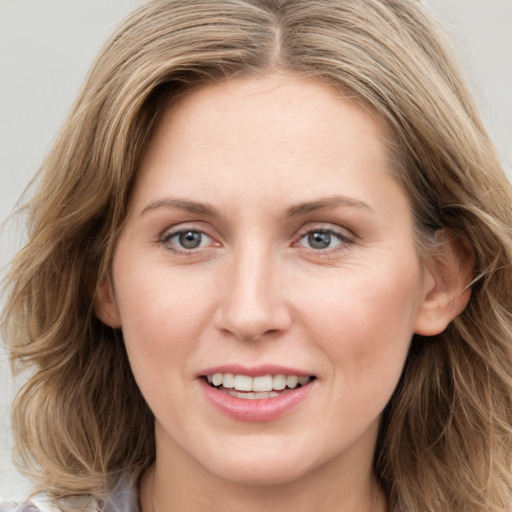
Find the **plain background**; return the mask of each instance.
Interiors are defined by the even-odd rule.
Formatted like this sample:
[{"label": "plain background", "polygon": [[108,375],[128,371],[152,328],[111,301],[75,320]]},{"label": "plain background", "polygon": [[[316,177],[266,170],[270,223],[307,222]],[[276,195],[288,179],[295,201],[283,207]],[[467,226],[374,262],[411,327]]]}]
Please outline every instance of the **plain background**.
[{"label": "plain background", "polygon": [[[104,41],[123,17],[142,1],[136,0],[0,0],[0,222],[10,213],[24,188],[39,165],[72,102],[92,60]],[[442,22],[457,51],[482,112],[484,120],[502,155],[506,170],[512,177],[512,0],[425,0],[425,4]],[[10,461],[10,446],[9,407],[15,388],[4,353],[0,350],[0,498],[21,498],[28,492],[27,483],[15,472]],[[19,245],[22,228],[11,221],[0,238],[0,267],[4,266]]]}]

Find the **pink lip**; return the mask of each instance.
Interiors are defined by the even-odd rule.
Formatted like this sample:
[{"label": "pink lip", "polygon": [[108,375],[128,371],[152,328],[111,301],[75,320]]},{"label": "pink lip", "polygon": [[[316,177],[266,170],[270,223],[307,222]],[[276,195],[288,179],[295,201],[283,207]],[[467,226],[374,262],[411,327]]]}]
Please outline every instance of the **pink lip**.
[{"label": "pink lip", "polygon": [[[209,385],[203,378],[199,378],[198,381],[202,392],[210,404],[218,411],[224,415],[239,421],[250,422],[262,422],[274,420],[283,416],[298,406],[301,402],[305,400],[312,388],[316,380],[312,381],[301,387],[281,393],[279,396],[266,399],[244,399],[231,396]],[[230,371],[220,371],[212,373],[235,373]],[[259,373],[256,375],[265,375],[269,374],[268,370],[263,373]],[[248,374],[240,372],[239,374]]]},{"label": "pink lip", "polygon": [[253,377],[268,375],[286,375],[284,376],[294,375],[300,377],[310,376],[313,374],[296,369],[277,365],[262,365],[255,367],[247,367],[240,365],[227,364],[224,365],[207,368],[197,374],[198,377],[210,375],[217,373],[221,373],[225,374],[228,373]]}]

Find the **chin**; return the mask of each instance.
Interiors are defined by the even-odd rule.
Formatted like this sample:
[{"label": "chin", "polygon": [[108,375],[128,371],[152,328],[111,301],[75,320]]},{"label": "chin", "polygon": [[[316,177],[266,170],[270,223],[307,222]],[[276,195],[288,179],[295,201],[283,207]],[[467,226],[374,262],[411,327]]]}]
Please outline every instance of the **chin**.
[{"label": "chin", "polygon": [[304,468],[300,468],[288,466],[282,464],[276,465],[273,463],[269,465],[255,464],[252,466],[247,465],[242,468],[238,465],[222,472],[218,476],[235,484],[249,486],[262,486],[285,485],[297,480],[308,471]]},{"label": "chin", "polygon": [[216,461],[211,460],[204,466],[207,471],[223,479],[239,485],[256,486],[282,485],[295,481],[309,472],[315,465],[313,461],[308,461],[305,454],[293,453],[289,449],[283,452],[283,448],[279,449],[265,449],[255,446],[253,450],[248,451],[240,449],[229,453],[224,449]]}]

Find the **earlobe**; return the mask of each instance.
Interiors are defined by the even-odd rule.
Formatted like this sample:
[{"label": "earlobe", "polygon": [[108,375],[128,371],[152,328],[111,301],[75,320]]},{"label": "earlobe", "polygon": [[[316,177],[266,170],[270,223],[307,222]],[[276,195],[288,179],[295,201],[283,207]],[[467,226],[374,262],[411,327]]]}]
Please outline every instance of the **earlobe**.
[{"label": "earlobe", "polygon": [[474,260],[474,254],[470,245],[459,237],[443,230],[437,237],[441,242],[439,251],[426,272],[425,281],[424,297],[416,318],[415,333],[424,336],[433,336],[441,333],[446,329],[450,322],[464,310],[468,303],[471,295],[470,285],[473,278]]},{"label": "earlobe", "polygon": [[98,286],[94,298],[94,308],[96,316],[105,324],[113,328],[121,328],[121,320],[110,278],[106,277]]}]

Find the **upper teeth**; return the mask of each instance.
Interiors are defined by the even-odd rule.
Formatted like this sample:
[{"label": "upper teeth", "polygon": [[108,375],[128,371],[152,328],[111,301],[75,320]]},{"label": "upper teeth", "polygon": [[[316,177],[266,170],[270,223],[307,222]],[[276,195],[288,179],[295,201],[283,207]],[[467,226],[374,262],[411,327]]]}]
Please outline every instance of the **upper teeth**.
[{"label": "upper teeth", "polygon": [[229,373],[224,374],[219,373],[207,376],[207,381],[215,386],[223,386],[224,388],[250,392],[260,392],[276,390],[283,390],[287,387],[293,389],[300,385],[304,385],[310,381],[311,377],[300,377],[292,375],[288,376],[282,375],[269,375],[254,377],[243,375],[237,375]]}]

